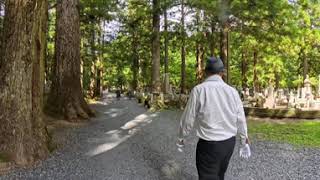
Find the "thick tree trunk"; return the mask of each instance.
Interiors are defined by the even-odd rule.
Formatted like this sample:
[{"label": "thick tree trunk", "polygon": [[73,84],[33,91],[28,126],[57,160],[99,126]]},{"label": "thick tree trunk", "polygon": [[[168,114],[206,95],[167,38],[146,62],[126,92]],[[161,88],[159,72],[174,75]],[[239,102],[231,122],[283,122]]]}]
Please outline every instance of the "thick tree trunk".
[{"label": "thick tree trunk", "polygon": [[184,4],[184,0],[182,0],[181,3],[181,44],[182,42],[181,47],[181,85],[180,83],[181,88],[180,90],[181,94],[187,93],[186,92],[186,65],[185,58],[186,54],[185,45],[185,19]]},{"label": "thick tree trunk", "polygon": [[152,92],[155,93],[159,93],[161,90],[160,71],[160,0],[153,0],[153,17],[152,44]]},{"label": "thick tree trunk", "polygon": [[254,92],[259,92],[258,76],[257,71],[258,55],[257,50],[254,50],[253,55],[253,84]]},{"label": "thick tree trunk", "polygon": [[242,52],[242,59],[241,68],[242,72],[241,70],[242,76],[242,88],[244,89],[248,87],[247,81],[248,81],[247,75],[248,67],[248,60],[246,56],[245,52]]},{"label": "thick tree trunk", "polygon": [[38,159],[45,158],[48,153],[47,142],[48,144],[48,135],[42,117],[43,76],[43,63],[45,55],[44,51],[46,44],[46,23],[47,21],[46,12],[48,4],[46,0],[17,0],[13,1],[6,1],[6,13],[4,21],[4,41],[1,49],[0,64],[0,150],[0,154],[7,156],[18,165],[26,165],[34,163]]},{"label": "thick tree trunk", "polygon": [[86,119],[93,114],[89,107],[84,99],[80,81],[80,34],[79,7],[79,0],[58,0],[57,5],[56,39],[55,54],[56,55],[53,70],[53,81],[50,94],[47,105],[47,109],[52,115],[63,116],[67,119],[73,121],[83,118]]}]

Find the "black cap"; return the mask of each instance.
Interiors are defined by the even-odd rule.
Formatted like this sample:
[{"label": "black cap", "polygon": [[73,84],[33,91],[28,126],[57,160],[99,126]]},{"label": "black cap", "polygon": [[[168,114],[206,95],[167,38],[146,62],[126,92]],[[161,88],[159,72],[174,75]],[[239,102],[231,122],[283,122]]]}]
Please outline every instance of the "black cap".
[{"label": "black cap", "polygon": [[213,57],[209,57],[207,60],[205,70],[206,72],[216,74],[222,72],[224,72],[224,65],[221,59],[219,58]]}]

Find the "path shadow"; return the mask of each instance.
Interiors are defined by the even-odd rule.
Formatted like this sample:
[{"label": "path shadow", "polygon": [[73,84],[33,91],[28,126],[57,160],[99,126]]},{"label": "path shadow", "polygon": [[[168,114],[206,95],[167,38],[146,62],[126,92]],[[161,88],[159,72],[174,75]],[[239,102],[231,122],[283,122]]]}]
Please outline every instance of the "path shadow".
[{"label": "path shadow", "polygon": [[144,160],[148,165],[150,167],[151,167],[158,172],[159,179],[164,180],[196,180],[199,178],[195,175],[191,174],[184,170],[182,164],[180,163],[172,157],[170,153],[166,154],[159,151],[149,146],[144,148],[145,152],[141,152],[145,155],[143,156]]}]

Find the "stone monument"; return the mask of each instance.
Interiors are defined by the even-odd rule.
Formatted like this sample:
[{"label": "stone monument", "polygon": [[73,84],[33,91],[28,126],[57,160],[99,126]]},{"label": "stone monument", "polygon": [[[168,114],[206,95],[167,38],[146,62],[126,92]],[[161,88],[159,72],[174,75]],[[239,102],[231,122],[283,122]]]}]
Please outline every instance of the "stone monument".
[{"label": "stone monument", "polygon": [[274,93],[274,89],[272,85],[270,85],[268,89],[268,94],[264,104],[263,105],[264,108],[275,108],[275,102]]}]

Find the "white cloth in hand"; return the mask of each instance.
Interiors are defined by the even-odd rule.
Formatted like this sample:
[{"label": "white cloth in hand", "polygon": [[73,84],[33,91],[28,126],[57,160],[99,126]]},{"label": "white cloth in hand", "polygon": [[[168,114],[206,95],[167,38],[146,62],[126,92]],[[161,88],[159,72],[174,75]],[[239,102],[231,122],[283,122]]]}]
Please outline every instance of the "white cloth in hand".
[{"label": "white cloth in hand", "polygon": [[241,158],[243,158],[247,159],[251,156],[251,152],[249,144],[245,144],[244,146],[240,147],[239,152]]}]

